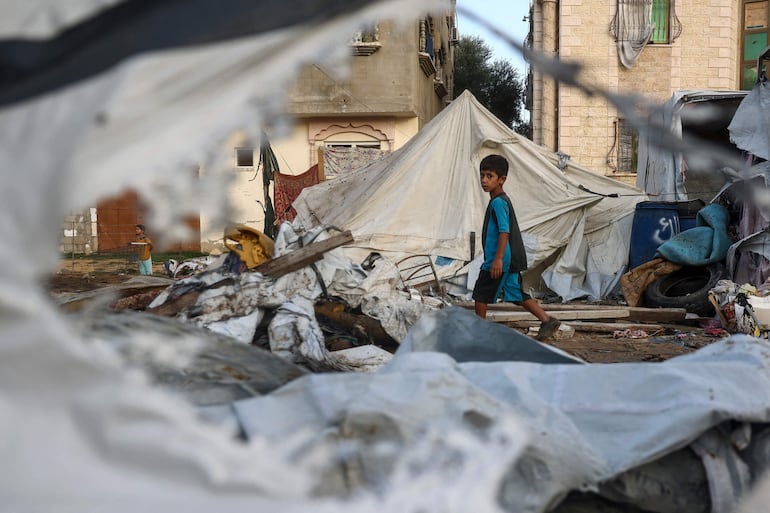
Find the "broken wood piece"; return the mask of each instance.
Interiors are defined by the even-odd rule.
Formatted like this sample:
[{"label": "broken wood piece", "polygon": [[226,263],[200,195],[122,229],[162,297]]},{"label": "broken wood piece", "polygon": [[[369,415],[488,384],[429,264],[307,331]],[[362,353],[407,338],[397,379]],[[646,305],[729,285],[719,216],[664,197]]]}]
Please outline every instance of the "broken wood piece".
[{"label": "broken wood piece", "polygon": [[108,305],[110,309],[118,311],[125,310],[145,310],[152,301],[161,293],[163,289],[155,289],[150,291],[136,294],[121,298]]},{"label": "broken wood piece", "polygon": [[200,291],[192,291],[174,298],[156,307],[147,309],[146,312],[161,316],[172,317],[181,311],[189,308],[195,305],[200,294]]},{"label": "broken wood piece", "polygon": [[289,253],[275,258],[257,266],[252,270],[272,278],[276,278],[305,267],[323,258],[324,253],[343,245],[353,242],[354,238],[349,230],[332,236],[327,239],[311,243],[304,247],[295,250]]},{"label": "broken wood piece", "polygon": [[314,311],[317,319],[321,323],[326,319],[348,330],[356,338],[381,347],[387,350],[395,351],[399,344],[385,330],[379,320],[375,319],[364,314],[358,314],[346,311],[345,306],[336,302],[327,301],[314,304]]},{"label": "broken wood piece", "polygon": [[720,321],[722,327],[726,329],[733,328],[728,321],[719,305],[717,300],[715,296],[710,292],[708,297],[709,301],[714,308],[717,314]]},{"label": "broken wood piece", "polygon": [[151,292],[159,293],[170,285],[174,283],[172,279],[150,276],[132,277],[122,284],[108,286],[92,290],[69,295],[62,297],[57,300],[58,305],[63,311],[70,312],[76,312],[82,310],[86,305],[104,298],[112,298],[111,302],[139,294]]}]

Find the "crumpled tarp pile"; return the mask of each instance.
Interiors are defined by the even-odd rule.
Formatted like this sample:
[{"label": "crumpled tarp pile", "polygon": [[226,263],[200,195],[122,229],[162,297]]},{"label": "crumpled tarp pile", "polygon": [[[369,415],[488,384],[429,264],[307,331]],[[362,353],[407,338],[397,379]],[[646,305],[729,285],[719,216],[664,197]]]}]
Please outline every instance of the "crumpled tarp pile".
[{"label": "crumpled tarp pile", "polygon": [[[229,336],[247,344],[253,343],[264,320],[268,322],[267,331],[271,351],[295,363],[305,364],[317,370],[356,370],[349,360],[342,364],[325,346],[325,338],[314,311],[314,304],[322,298],[336,298],[352,309],[360,309],[363,314],[379,322],[384,330],[397,343],[405,337],[408,330],[422,314],[445,305],[442,300],[411,293],[402,286],[399,272],[395,265],[383,259],[377,260],[369,271],[351,262],[339,248],[325,253],[322,259],[310,265],[276,278],[267,277],[258,272],[232,272],[232,266],[222,266],[207,270],[176,282],[158,295],[147,307],[150,312],[169,306],[175,318]],[[309,230],[283,222],[275,243],[274,257],[286,254],[313,241],[319,241],[329,236],[329,228],[322,226]]]}]

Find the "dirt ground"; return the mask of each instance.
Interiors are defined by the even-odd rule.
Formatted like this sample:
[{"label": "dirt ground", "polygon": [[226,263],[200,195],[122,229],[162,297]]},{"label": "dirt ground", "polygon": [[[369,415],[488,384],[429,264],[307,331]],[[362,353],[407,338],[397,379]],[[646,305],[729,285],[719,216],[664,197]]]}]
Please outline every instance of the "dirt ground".
[{"label": "dirt ground", "polygon": [[[125,255],[113,258],[100,257],[88,258],[78,256],[74,258],[62,259],[55,273],[51,275],[49,282],[49,289],[54,293],[62,293],[79,292],[124,282],[133,276],[138,276],[138,264]],[[162,262],[153,261],[153,275],[164,275]]]},{"label": "dirt ground", "polygon": [[[606,363],[656,361],[662,361],[675,356],[688,353],[716,341],[719,337],[708,336],[698,326],[682,325],[667,325],[665,331],[657,333],[651,332],[647,338],[614,338],[612,333],[602,332],[576,332],[569,338],[553,340],[550,344],[592,363]],[[136,263],[125,257],[113,258],[96,257],[92,258],[77,257],[62,260],[57,271],[51,275],[48,284],[48,289],[53,297],[61,295],[87,291],[111,285],[121,284],[138,274]],[[154,262],[153,271],[155,275],[163,275],[163,262]]]}]

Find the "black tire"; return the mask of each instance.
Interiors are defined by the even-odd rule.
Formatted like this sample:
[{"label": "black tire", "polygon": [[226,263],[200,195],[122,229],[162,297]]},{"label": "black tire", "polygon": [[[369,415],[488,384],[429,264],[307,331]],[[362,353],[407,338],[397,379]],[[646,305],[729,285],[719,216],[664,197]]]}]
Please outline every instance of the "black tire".
[{"label": "black tire", "polygon": [[709,292],[724,275],[724,267],[720,264],[707,266],[688,266],[660,278],[649,284],[644,293],[644,304],[649,307],[676,308],[684,308],[689,312],[704,316],[713,316],[715,311],[709,300]]}]

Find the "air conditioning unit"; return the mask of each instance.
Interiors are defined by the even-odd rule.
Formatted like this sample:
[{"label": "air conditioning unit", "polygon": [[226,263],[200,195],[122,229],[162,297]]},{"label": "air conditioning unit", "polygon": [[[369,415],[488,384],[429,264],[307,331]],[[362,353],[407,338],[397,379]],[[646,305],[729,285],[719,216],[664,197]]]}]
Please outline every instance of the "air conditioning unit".
[{"label": "air conditioning unit", "polygon": [[450,35],[449,40],[450,44],[451,44],[455,45],[459,43],[459,36],[458,27],[454,26],[450,28]]}]

